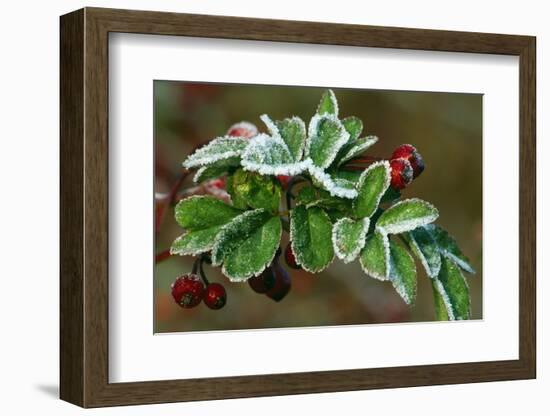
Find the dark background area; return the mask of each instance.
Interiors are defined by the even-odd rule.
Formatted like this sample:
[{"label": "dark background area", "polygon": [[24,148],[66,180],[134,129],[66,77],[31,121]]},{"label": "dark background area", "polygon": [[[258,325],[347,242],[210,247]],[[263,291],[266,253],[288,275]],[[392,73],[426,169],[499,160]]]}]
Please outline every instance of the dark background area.
[{"label": "dark background area", "polygon": [[[418,197],[434,204],[441,211],[437,222],[453,234],[477,271],[476,275],[466,275],[471,291],[473,320],[482,318],[482,96],[477,94],[419,92],[375,90],[333,89],[338,99],[341,118],[352,114],[362,119],[364,126],[363,135],[372,134],[379,136],[379,142],[367,151],[369,155],[389,158],[394,148],[403,143],[410,143],[417,147],[426,162],[426,171],[403,192],[403,197]],[[252,291],[246,283],[232,283],[216,269],[207,269],[209,279],[224,284],[228,297],[226,306],[218,311],[212,311],[202,304],[193,309],[182,309],[172,300],[169,286],[180,275],[191,271],[193,257],[172,257],[156,265],[154,278],[155,314],[155,332],[168,332],[379,323],[431,321],[434,317],[431,284],[418,261],[418,293],[416,303],[412,308],[404,304],[389,282],[381,282],[366,276],[357,261],[347,265],[336,259],[326,271],[316,275],[289,269],[292,279],[292,291],[279,303]],[[231,84],[213,84],[154,81],[155,139],[155,191],[158,196],[169,192],[181,171],[181,163],[196,146],[224,134],[231,124],[244,120],[252,122],[262,131],[267,131],[258,117],[265,112],[273,119],[280,119],[294,115],[301,117],[307,125],[325,88],[295,87]],[[156,252],[164,251],[182,231],[173,218],[173,209],[169,208],[156,239]],[[194,186],[189,177],[182,188]],[[288,240],[284,233],[283,248]]]}]

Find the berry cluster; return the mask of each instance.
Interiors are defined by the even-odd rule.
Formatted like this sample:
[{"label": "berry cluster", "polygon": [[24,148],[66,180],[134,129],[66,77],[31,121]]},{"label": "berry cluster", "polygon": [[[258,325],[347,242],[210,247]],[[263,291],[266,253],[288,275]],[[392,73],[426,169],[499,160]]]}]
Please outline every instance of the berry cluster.
[{"label": "berry cluster", "polygon": [[392,154],[390,159],[391,175],[391,187],[396,190],[401,190],[407,186],[422,173],[425,167],[424,162],[422,157],[415,147],[409,144],[403,144],[396,148]]},{"label": "berry cluster", "polygon": [[[215,310],[221,309],[225,306],[227,298],[226,292],[224,286],[218,283],[211,283],[207,280],[201,264],[208,259],[204,255],[196,261],[192,272],[178,277],[171,287],[172,296],[177,304],[184,308],[192,308],[198,306],[203,301],[208,308]],[[197,272],[197,270],[200,270],[200,278]]]}]

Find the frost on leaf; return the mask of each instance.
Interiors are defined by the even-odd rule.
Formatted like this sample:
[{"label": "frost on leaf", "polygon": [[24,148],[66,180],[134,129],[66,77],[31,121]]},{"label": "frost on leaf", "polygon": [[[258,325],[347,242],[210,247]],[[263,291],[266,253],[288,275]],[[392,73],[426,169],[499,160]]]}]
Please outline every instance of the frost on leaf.
[{"label": "frost on leaf", "polygon": [[223,262],[222,272],[232,281],[244,281],[253,276],[261,273],[272,261],[279,245],[282,229],[279,217],[273,216],[269,211],[261,209],[246,211],[221,228],[212,247],[212,264],[218,266]]},{"label": "frost on leaf", "polygon": [[365,243],[365,239],[369,226],[369,219],[365,218],[360,220],[354,220],[350,218],[342,218],[333,225],[332,236],[333,247],[337,257],[347,263],[349,263],[357,258]]},{"label": "frost on leaf", "polygon": [[197,255],[210,250],[214,243],[215,237],[223,225],[217,225],[219,226],[214,226],[201,230],[187,232],[175,239],[170,248],[170,255]]},{"label": "frost on leaf", "polygon": [[438,245],[436,243],[432,237],[431,233],[424,227],[419,227],[403,235],[414,253],[420,260],[427,274],[431,278],[436,278],[439,273],[441,266],[441,257]]},{"label": "frost on leaf", "polygon": [[338,178],[334,178],[322,169],[310,164],[308,170],[315,183],[328,192],[333,196],[349,199],[354,199],[357,195],[357,191],[355,190],[355,186],[353,182],[346,179]]},{"label": "frost on leaf", "polygon": [[198,149],[183,162],[183,166],[187,168],[192,168],[212,164],[218,161],[232,158],[239,157],[248,144],[248,140],[243,138],[227,136],[214,139],[206,145]]},{"label": "frost on leaf", "polygon": [[379,232],[375,232],[367,236],[364,247],[360,255],[360,263],[363,270],[367,275],[379,280],[389,280],[389,275],[390,249],[388,236]]},{"label": "frost on leaf", "polygon": [[310,158],[315,166],[322,168],[327,168],[334,160],[339,150],[349,139],[349,134],[336,116],[328,114],[321,115],[317,114],[311,120],[309,126],[305,152],[306,156]]},{"label": "frost on leaf", "polygon": [[332,228],[332,224],[327,214],[320,207],[314,207],[306,208],[303,204],[292,208],[290,215],[290,236],[292,247],[294,253],[298,264],[307,271],[314,273],[322,271],[332,262],[334,255],[333,247],[331,242]]},{"label": "frost on leaf", "polygon": [[387,161],[375,163],[368,167],[361,175],[357,184],[358,197],[353,202],[353,207],[354,215],[359,218],[367,217],[371,217],[377,209],[382,197],[390,185],[390,167]]},{"label": "frost on leaf", "polygon": [[377,229],[383,233],[392,234],[396,234],[412,230],[418,227],[426,225],[436,220],[439,214],[437,209],[432,205],[425,201],[416,198],[412,198],[398,202],[390,207],[381,215],[376,224]]},{"label": "frost on leaf", "polygon": [[250,140],[249,144],[243,153],[241,163],[245,170],[254,171],[264,175],[286,175],[293,176],[299,174],[307,168],[308,163],[304,162],[295,162],[286,144],[280,136],[271,136],[264,134],[259,134]]},{"label": "frost on leaf", "polygon": [[336,159],[337,163],[336,162],[337,166],[340,166],[346,162],[360,155],[373,145],[378,141],[378,137],[370,135],[370,136],[365,137],[354,140],[351,140],[341,148]]},{"label": "frost on leaf", "polygon": [[354,116],[350,116],[341,120],[344,127],[350,136],[348,141],[354,141],[358,138],[361,133],[363,129],[363,125],[362,121],[358,118]]},{"label": "frost on leaf", "polygon": [[306,139],[306,130],[305,123],[298,117],[292,117],[280,121],[276,121],[275,123],[278,129],[280,135],[286,144],[291,154],[294,161],[296,162],[300,161],[303,155]]},{"label": "frost on leaf", "polygon": [[282,193],[282,189],[280,183],[272,176],[263,176],[255,172],[250,172],[239,169],[226,180],[227,191],[230,195],[234,206],[240,209],[256,208],[264,208],[272,212],[278,210]]},{"label": "frost on leaf", "polygon": [[410,305],[414,303],[416,296],[417,279],[416,278],[416,267],[413,259],[409,253],[402,247],[393,242],[390,241],[390,269],[389,273],[390,279],[395,289],[405,302]]},{"label": "frost on leaf", "polygon": [[454,261],[460,268],[468,273],[475,273],[475,269],[470,265],[469,260],[460,250],[455,240],[447,231],[436,225],[432,224],[426,226],[426,230],[431,234],[437,244],[442,255]]},{"label": "frost on leaf", "polygon": [[195,255],[207,251],[212,247],[215,238],[222,227],[242,212],[213,197],[207,196],[195,196],[183,200],[178,203],[175,208],[175,218],[179,225],[183,227],[186,231],[183,235],[177,238],[173,243],[170,249],[170,254],[187,255]]},{"label": "frost on leaf", "polygon": [[234,157],[226,159],[220,160],[209,165],[203,166],[198,169],[193,179],[194,183],[199,183],[222,176],[229,172],[233,168],[240,166],[240,157]]},{"label": "frost on leaf", "polygon": [[[447,316],[449,320],[462,320],[470,318],[470,301],[469,288],[464,277],[459,268],[453,261],[446,257],[442,257],[442,262],[441,269],[437,278],[433,280],[434,292],[442,299],[435,298],[436,304],[441,301],[444,305],[446,310]],[[442,316],[441,311],[437,317]]]},{"label": "frost on leaf", "polygon": [[333,115],[337,117],[339,112],[338,103],[335,95],[333,91],[328,88],[323,94],[317,109],[317,114],[321,115],[326,114]]}]

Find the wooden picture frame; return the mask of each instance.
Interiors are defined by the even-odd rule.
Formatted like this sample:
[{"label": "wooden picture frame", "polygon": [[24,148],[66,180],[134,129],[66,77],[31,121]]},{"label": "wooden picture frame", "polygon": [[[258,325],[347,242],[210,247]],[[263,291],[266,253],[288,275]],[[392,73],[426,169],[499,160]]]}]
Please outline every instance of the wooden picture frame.
[{"label": "wooden picture frame", "polygon": [[[523,379],[536,378],[536,325],[535,266],[536,262],[535,117],[535,37],[522,36],[351,25],[91,8],[85,8],[63,16],[60,21],[61,37],[61,151],[60,344],[60,395],[62,399],[83,407],[92,407],[325,392]],[[519,56],[520,174],[519,333],[519,359],[515,360],[298,373],[123,383],[108,383],[108,171],[108,36],[110,32],[286,42],[509,55]]]}]

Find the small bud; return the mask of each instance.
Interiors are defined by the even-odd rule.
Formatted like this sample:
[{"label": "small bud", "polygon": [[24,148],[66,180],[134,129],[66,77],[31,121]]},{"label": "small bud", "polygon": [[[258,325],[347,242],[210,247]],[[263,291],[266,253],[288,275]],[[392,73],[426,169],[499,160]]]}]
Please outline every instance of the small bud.
[{"label": "small bud", "polygon": [[228,129],[227,134],[228,136],[248,138],[252,138],[258,134],[257,126],[249,122],[243,121],[233,125]]}]

